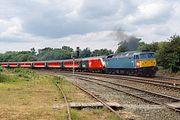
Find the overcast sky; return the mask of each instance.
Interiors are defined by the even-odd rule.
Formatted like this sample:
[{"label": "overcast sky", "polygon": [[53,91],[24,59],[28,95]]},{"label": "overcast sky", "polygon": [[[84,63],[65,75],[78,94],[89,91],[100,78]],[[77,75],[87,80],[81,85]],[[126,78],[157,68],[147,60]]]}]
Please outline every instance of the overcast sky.
[{"label": "overcast sky", "polygon": [[117,47],[117,43],[122,39],[117,40],[115,37],[114,31],[119,30],[125,34],[131,36],[135,36],[142,39],[148,43],[165,40],[169,38],[172,34],[180,34],[180,0],[0,0],[0,52],[10,51],[15,50],[21,51],[22,50],[29,50],[33,47],[37,49],[47,47],[52,47],[56,48],[65,45],[75,48],[77,46],[83,49],[83,48],[88,47],[92,49],[106,48],[115,50]]}]

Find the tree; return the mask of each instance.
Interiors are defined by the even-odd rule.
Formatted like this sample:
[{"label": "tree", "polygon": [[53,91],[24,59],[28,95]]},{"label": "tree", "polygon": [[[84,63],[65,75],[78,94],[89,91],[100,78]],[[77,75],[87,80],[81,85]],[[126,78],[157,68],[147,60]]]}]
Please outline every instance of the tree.
[{"label": "tree", "polygon": [[101,49],[99,50],[97,49],[93,51],[91,55],[92,56],[97,56],[108,55],[113,54],[113,51],[111,50],[105,49]]},{"label": "tree", "polygon": [[63,46],[62,48],[58,48],[52,49],[54,48],[48,48],[40,49],[38,55],[37,54],[38,60],[57,60],[66,59],[70,59],[71,57],[71,56],[73,49],[67,46]]},{"label": "tree", "polygon": [[73,52],[73,49],[68,46],[62,46],[62,50]]},{"label": "tree", "polygon": [[153,52],[156,52],[159,48],[158,44],[159,46],[159,43],[157,42],[153,42],[155,43],[148,44],[144,42],[139,42],[139,44],[137,50],[141,50],[139,51],[145,50],[149,50]]},{"label": "tree", "polygon": [[80,52],[80,56],[83,58],[92,56],[91,55],[91,52],[89,48],[84,48],[86,49],[83,49],[81,53]]},{"label": "tree", "polygon": [[173,72],[176,72],[180,70],[180,36],[178,35],[172,35],[174,36],[170,37],[169,42],[166,42],[162,43],[160,48],[157,54],[157,58],[159,65],[163,66],[165,69],[169,69]]}]

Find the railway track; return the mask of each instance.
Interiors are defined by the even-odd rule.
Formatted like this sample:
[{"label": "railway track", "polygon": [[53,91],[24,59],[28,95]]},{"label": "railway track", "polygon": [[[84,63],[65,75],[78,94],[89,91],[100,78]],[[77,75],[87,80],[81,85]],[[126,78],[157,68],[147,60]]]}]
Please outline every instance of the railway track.
[{"label": "railway track", "polygon": [[[101,99],[97,97],[96,96],[95,94],[89,91],[83,87],[79,85],[76,83],[72,83],[73,85],[80,89],[84,92],[86,93],[96,100],[104,105],[104,107],[105,107],[115,114],[115,115],[121,119],[121,116],[118,114],[120,113],[118,113],[105,102]],[[54,83],[63,96],[65,104],[66,104],[66,107],[68,115],[68,120],[72,120],[72,118],[70,112],[70,107],[68,102],[67,99],[66,94],[65,96],[64,92],[59,83],[59,81],[54,81]]]},{"label": "railway track", "polygon": [[[116,75],[104,74],[92,73],[76,72],[75,73],[75,74],[86,75],[101,77],[110,78],[121,80],[124,80],[129,81],[142,83],[156,85],[156,86],[160,86],[171,89],[180,90],[180,81],[179,79],[175,80],[174,79],[172,80],[173,79],[169,80],[171,79],[166,80],[168,79],[163,79],[160,77],[157,78],[159,79],[155,78],[146,78],[140,77],[128,76]],[[68,73],[68,74],[71,72],[63,72],[65,71],[59,73]]]},{"label": "railway track", "polygon": [[120,113],[118,113],[107,104],[105,103],[107,102],[105,102],[101,99],[97,97],[96,96],[95,94],[89,91],[83,87],[75,83],[72,84],[77,87],[83,91],[91,96],[99,102],[101,103],[112,112],[120,118],[122,117],[118,114]]},{"label": "railway track", "polygon": [[68,103],[66,95],[65,96],[64,92],[59,83],[59,81],[53,81],[55,85],[61,93],[64,99],[64,101],[66,105],[67,112],[68,116],[68,120],[72,120],[71,116],[70,111],[69,103]]},{"label": "railway track", "polygon": [[155,77],[163,80],[175,80],[180,81],[180,78],[170,77],[158,76]]},{"label": "railway track", "polygon": [[77,76],[75,77],[79,79],[77,80],[82,80],[88,82],[94,83],[101,86],[106,87],[119,92],[122,92],[137,98],[142,99],[142,100],[147,102],[156,104],[165,106],[173,110],[180,112],[180,108],[172,107],[167,104],[172,103],[178,103],[180,102],[180,98],[170,96],[158,93],[145,90],[133,87],[126,85],[121,84],[113,82],[100,79],[92,78],[90,78]]}]

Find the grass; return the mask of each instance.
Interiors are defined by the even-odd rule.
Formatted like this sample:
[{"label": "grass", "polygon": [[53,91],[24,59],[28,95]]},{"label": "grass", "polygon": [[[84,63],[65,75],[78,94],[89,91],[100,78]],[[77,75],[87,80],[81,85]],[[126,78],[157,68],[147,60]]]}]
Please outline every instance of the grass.
[{"label": "grass", "polygon": [[[0,69],[0,107],[0,118],[6,120],[25,120],[23,119],[32,120],[40,119],[43,120],[67,120],[67,113],[63,98],[61,94],[56,87],[53,82],[56,82],[60,84],[67,97],[68,102],[96,102],[94,99],[77,88],[67,81],[62,77],[57,77],[49,75],[36,73],[28,69],[19,69],[21,68],[13,69]],[[101,109],[84,109],[80,110],[72,109],[70,110],[73,120],[120,120],[114,114],[103,108]]]},{"label": "grass", "polygon": [[59,77],[60,81],[61,82],[59,82],[63,90],[66,94],[68,101],[69,102],[77,102],[75,101],[82,102],[94,102],[97,100],[95,100],[90,96],[81,91],[81,90],[73,85],[71,85],[73,84],[67,81],[63,79],[65,78]]},{"label": "grass", "polygon": [[110,112],[105,109],[89,109],[81,110],[71,109],[71,115],[73,120],[120,120],[120,118],[115,115],[114,114]]},{"label": "grass", "polygon": [[3,70],[3,72],[1,72],[0,93],[0,118],[3,119],[23,120],[26,119],[30,120],[39,119],[57,120],[62,119],[62,120],[66,118],[66,111],[62,105],[64,103],[62,97],[59,93],[56,88],[52,83],[53,78],[55,77],[44,75],[40,75],[28,70],[28,69],[23,70],[17,69],[13,69],[9,70]]},{"label": "grass", "polygon": [[24,69],[18,68],[14,69],[10,69],[6,70],[8,69],[2,69],[4,68],[0,67],[0,83],[4,83],[19,82],[20,80],[27,81],[32,80],[35,75],[33,74],[36,74],[32,71],[28,69]]}]

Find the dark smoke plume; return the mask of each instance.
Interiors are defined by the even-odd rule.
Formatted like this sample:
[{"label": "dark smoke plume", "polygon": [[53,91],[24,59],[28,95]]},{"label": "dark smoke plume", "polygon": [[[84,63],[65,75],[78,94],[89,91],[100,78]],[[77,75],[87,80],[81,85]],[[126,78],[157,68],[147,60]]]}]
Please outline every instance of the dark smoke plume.
[{"label": "dark smoke plume", "polygon": [[134,36],[130,36],[126,34],[120,30],[115,31],[117,32],[113,32],[113,36],[114,36],[116,41],[120,42],[119,43],[118,45],[125,45],[128,49],[128,50],[132,51],[137,49],[139,42],[141,39],[137,38]]}]

